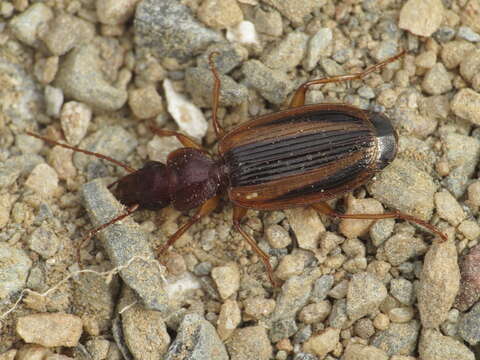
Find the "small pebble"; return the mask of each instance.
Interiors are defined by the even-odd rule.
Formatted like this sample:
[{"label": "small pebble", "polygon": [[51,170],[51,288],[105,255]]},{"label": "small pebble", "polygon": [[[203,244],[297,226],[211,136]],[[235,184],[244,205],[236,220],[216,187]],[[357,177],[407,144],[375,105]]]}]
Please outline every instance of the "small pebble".
[{"label": "small pebble", "polygon": [[14,17],[10,22],[10,27],[17,39],[30,46],[40,46],[37,37],[39,27],[51,20],[54,16],[51,8],[43,3],[34,3],[27,10]]},{"label": "small pebble", "polygon": [[[380,214],[384,212],[382,204],[377,200],[372,198],[364,199],[356,199],[351,196],[347,197],[347,205],[346,214]],[[368,231],[374,220],[346,219],[342,219],[339,226],[339,229],[342,234],[348,238],[354,238],[362,236],[368,233]]]},{"label": "small pebble", "polygon": [[257,33],[255,27],[253,23],[249,21],[242,21],[234,27],[227,29],[226,37],[229,41],[234,43],[237,42],[240,44],[249,45],[259,45],[259,41]]},{"label": "small pebble", "polygon": [[455,198],[447,191],[442,191],[435,194],[435,201],[437,212],[439,216],[447,221],[454,226],[456,226],[466,217],[465,213]]},{"label": "small pebble", "polygon": [[339,342],[340,329],[332,328],[331,327],[318,334],[314,335],[304,343],[303,350],[311,353],[315,354],[318,358],[323,359],[326,355],[334,350]]},{"label": "small pebble", "polygon": [[217,322],[217,331],[219,336],[222,341],[224,341],[232,335],[233,331],[237,328],[241,321],[241,311],[239,307],[237,301],[228,299],[221,305],[219,316]]},{"label": "small pebble", "polygon": [[347,313],[350,319],[354,321],[359,319],[366,315],[374,313],[386,297],[387,295],[387,291],[384,285],[374,276],[368,273],[357,273],[359,274],[354,274],[349,283],[347,297]]},{"label": "small pebble", "polygon": [[402,278],[398,278],[396,279],[392,279],[390,283],[390,291],[391,295],[401,303],[408,306],[413,305],[414,299],[413,284],[409,280]]},{"label": "small pebble", "polygon": [[250,297],[244,300],[244,310],[246,314],[257,320],[267,316],[272,313],[275,307],[275,299],[268,299],[261,297]]},{"label": "small pebble", "polygon": [[304,59],[307,49],[308,36],[304,33],[299,31],[293,31],[283,38],[282,40],[278,42],[276,46],[272,48],[263,55],[262,62],[271,69],[287,72],[293,70]]},{"label": "small pebble", "polygon": [[445,67],[442,63],[437,63],[430,69],[426,73],[422,82],[422,87],[424,91],[430,95],[439,95],[447,92],[452,89],[452,84],[451,79]]},{"label": "small pebble", "polygon": [[51,57],[42,58],[38,59],[35,63],[34,72],[36,79],[40,82],[45,85],[51,83],[54,79],[58,70],[59,60],[59,56],[49,56]]},{"label": "small pebble", "polygon": [[304,249],[311,250],[318,248],[318,244],[320,236],[326,229],[318,215],[318,214],[313,208],[295,208],[293,209],[288,209],[284,211],[291,227],[296,237],[299,247]]},{"label": "small pebble", "polygon": [[163,112],[164,109],[161,96],[158,93],[154,86],[146,86],[146,87],[135,89],[129,91],[129,97],[128,101],[130,108],[135,116],[140,119],[145,119],[152,118]]},{"label": "small pebble", "polygon": [[277,224],[273,224],[265,229],[265,235],[271,247],[275,249],[279,249],[284,248],[291,244],[291,239],[288,233],[285,228]]},{"label": "small pebble", "polygon": [[480,206],[480,181],[475,181],[468,186],[468,201],[474,206]]},{"label": "small pebble", "polygon": [[172,116],[179,127],[181,131],[183,131],[194,138],[201,139],[206,133],[208,126],[207,122],[202,112],[192,103],[187,100],[183,95],[176,92],[170,80],[165,79],[163,84],[164,86],[166,100],[168,105],[167,107],[169,112]]},{"label": "small pebble", "polygon": [[303,257],[298,253],[294,254],[289,254],[283,257],[275,270],[275,274],[278,278],[282,280],[286,280],[291,277],[296,275],[300,275],[303,271],[305,266],[305,261]]},{"label": "small pebble", "polygon": [[236,0],[204,0],[198,10],[198,15],[199,19],[211,28],[218,29],[225,29],[236,25],[243,21],[243,13]]},{"label": "small pebble", "polygon": [[360,344],[351,343],[347,345],[342,358],[344,360],[388,360],[389,357],[384,351],[373,346],[368,346]]},{"label": "small pebble", "polygon": [[458,66],[466,56],[469,53],[475,49],[475,45],[465,41],[460,40],[456,40],[447,43],[443,45],[441,52],[441,58],[443,63],[447,69],[452,69]]},{"label": "small pebble", "polygon": [[386,330],[388,327],[390,323],[390,320],[388,316],[382,313],[380,313],[374,318],[373,323],[374,327],[379,330]]},{"label": "small pebble", "polygon": [[44,91],[45,95],[46,107],[46,111],[47,115],[57,118],[60,116],[60,111],[62,107],[64,101],[64,97],[63,92],[60,88],[58,88],[51,86],[46,86]]},{"label": "small pebble", "polygon": [[308,44],[306,56],[303,65],[306,70],[309,71],[313,70],[319,61],[321,57],[325,55],[328,48],[331,44],[333,39],[333,34],[331,28],[321,28],[308,40]]},{"label": "small pebble", "polygon": [[356,335],[363,339],[367,339],[371,337],[375,333],[375,329],[373,325],[373,321],[371,319],[365,318],[361,318],[355,322],[354,329],[355,335]]},{"label": "small pebble", "polygon": [[479,34],[474,31],[469,27],[461,26],[458,30],[457,37],[466,40],[470,42],[480,42],[480,34]]},{"label": "small pebble", "polygon": [[480,125],[480,112],[477,111],[480,107],[480,94],[471,89],[462,89],[456,93],[451,102],[451,108],[454,114],[470,122],[475,125]]},{"label": "small pebble", "polygon": [[378,332],[374,335],[370,342],[370,344],[385,351],[390,356],[394,354],[403,355],[414,355],[417,345],[420,328],[418,321],[412,320],[411,322],[405,323],[391,323],[386,330]]},{"label": "small pebble", "polygon": [[39,254],[45,259],[52,258],[58,250],[60,244],[58,238],[54,232],[49,229],[45,226],[40,227],[35,229],[29,237],[27,241],[29,248]]},{"label": "small pebble", "polygon": [[298,316],[299,320],[307,324],[312,324],[318,322],[323,322],[327,318],[330,313],[332,307],[329,301],[325,300],[323,301],[305,306],[300,312]]},{"label": "small pebble", "polygon": [[73,347],[77,346],[82,332],[82,320],[78,317],[70,314],[60,313],[45,313],[41,314],[36,314],[19,317],[17,322],[16,329],[17,333],[25,342],[38,344],[47,347],[57,347],[62,346]]},{"label": "small pebble", "polygon": [[64,104],[60,116],[60,121],[67,141],[70,145],[77,146],[86,134],[92,117],[92,111],[87,105],[75,101],[71,101]]},{"label": "small pebble", "polygon": [[230,360],[249,360],[253,359],[260,360],[268,360],[272,358],[273,349],[268,338],[265,328],[261,326],[249,326],[240,329],[236,329],[231,337],[231,341],[228,342],[227,346],[230,356]]},{"label": "small pebble", "polygon": [[214,267],[211,272],[211,275],[216,285],[220,295],[223,300],[225,300],[238,291],[240,284],[240,273],[238,267],[236,263],[231,263],[224,266]]},{"label": "small pebble", "polygon": [[104,24],[112,25],[116,25],[123,24],[129,20],[133,15],[135,11],[136,6],[139,0],[96,0],[96,13],[99,21]]},{"label": "small pebble", "polygon": [[410,234],[406,233],[401,233],[394,235],[384,243],[385,254],[387,258],[389,263],[394,266],[398,266],[411,258],[417,256],[424,254],[428,250],[428,245],[421,239]]},{"label": "small pebble", "polygon": [[434,33],[439,27],[442,21],[444,10],[441,0],[408,0],[403,6],[400,12],[399,25],[401,29],[407,30],[416,35],[421,36],[428,37]]},{"label": "small pebble", "polygon": [[394,308],[389,311],[388,315],[390,319],[393,323],[404,323],[408,322],[412,320],[414,316],[414,311],[412,307],[400,307],[398,308]]},{"label": "small pebble", "polygon": [[479,60],[480,53],[480,49],[476,49],[465,54],[464,58],[460,61],[460,73],[465,80],[471,82],[474,76],[479,73],[480,67],[480,58]]},{"label": "small pebble", "polygon": [[34,168],[25,182],[25,186],[33,190],[40,196],[44,198],[49,198],[53,196],[57,193],[58,189],[58,176],[54,169],[48,165],[44,163],[38,165]]}]

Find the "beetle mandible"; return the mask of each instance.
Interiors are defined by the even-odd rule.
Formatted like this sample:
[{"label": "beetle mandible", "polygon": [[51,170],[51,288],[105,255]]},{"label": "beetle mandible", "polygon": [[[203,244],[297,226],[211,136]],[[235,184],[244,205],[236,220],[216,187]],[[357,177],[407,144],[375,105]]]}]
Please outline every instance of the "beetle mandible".
[{"label": "beetle mandible", "polygon": [[263,261],[272,284],[277,286],[268,256],[242,227],[241,222],[248,209],[267,210],[276,210],[294,207],[311,206],[320,213],[334,217],[356,219],[374,219],[397,218],[414,222],[426,228],[446,240],[446,236],[431,224],[409,215],[396,212],[377,214],[342,214],[331,208],[326,201],[339,197],[366,183],[393,160],[397,151],[397,135],[389,120],[385,115],[343,104],[321,104],[305,105],[305,93],[313,85],[362,79],[369,74],[402,57],[405,51],[368,68],[363,72],[308,81],[301,85],[294,94],[288,109],[261,116],[239,126],[226,133],[217,119],[221,83],[214,61],[215,52],[209,55],[210,66],[214,77],[212,108],[212,120],[218,143],[218,158],[213,159],[204,148],[186,135],[178,132],[151,127],[152,131],[159,136],[174,136],[185,146],[169,154],[166,164],[156,161],[149,161],[138,171],[109,157],[60,143],[29,132],[29,134],[51,143],[105,159],[125,168],[130,173],[110,185],[119,201],[127,207],[124,213],[89,232],[87,239],[108,226],[128,216],[138,209],[160,209],[172,204],[177,210],[184,211],[198,208],[194,215],[173,234],[158,250],[158,255],[162,254],[194,224],[217,208],[221,196],[226,192],[233,203],[233,225]]}]

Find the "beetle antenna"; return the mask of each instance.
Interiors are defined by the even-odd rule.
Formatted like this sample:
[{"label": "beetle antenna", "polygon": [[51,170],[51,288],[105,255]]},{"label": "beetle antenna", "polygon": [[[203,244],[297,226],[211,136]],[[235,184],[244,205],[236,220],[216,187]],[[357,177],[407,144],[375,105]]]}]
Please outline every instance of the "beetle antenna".
[{"label": "beetle antenna", "polygon": [[129,166],[121,162],[110,157],[99,153],[93,152],[75,147],[62,143],[56,141],[40,135],[32,132],[26,131],[26,135],[27,134],[31,136],[42,140],[51,144],[60,146],[64,148],[89,155],[95,156],[96,157],[110,162],[123,168],[131,173],[135,172],[136,170]]}]

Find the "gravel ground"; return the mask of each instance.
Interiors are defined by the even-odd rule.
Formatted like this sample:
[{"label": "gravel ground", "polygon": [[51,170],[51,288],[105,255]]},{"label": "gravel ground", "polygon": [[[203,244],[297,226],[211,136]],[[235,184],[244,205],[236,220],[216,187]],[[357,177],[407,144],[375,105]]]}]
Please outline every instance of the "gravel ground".
[{"label": "gravel ground", "polygon": [[[477,165],[480,155],[480,0],[298,0],[294,1],[264,0],[5,0],[0,2],[0,360],[67,359],[217,359],[472,360],[480,357],[480,228],[479,224],[480,192]],[[232,228],[232,207],[225,197],[217,211],[203,219],[178,240],[160,264],[153,251],[167,240],[189,216],[170,207],[157,211],[140,211],[102,231],[81,247],[79,264],[77,252],[88,231],[121,213],[122,207],[105,186],[124,174],[125,170],[106,161],[45,143],[24,133],[29,130],[71,145],[107,155],[138,169],[148,160],[165,161],[167,154],[181,146],[176,139],[154,136],[147,125],[183,131],[215,153],[217,141],[210,121],[213,78],[208,66],[208,54],[217,50],[216,62],[222,83],[219,118],[227,129],[256,116],[285,108],[295,88],[305,80],[358,72],[403,50],[407,55],[361,81],[328,84],[308,91],[307,103],[341,102],[387,114],[399,133],[399,152],[395,161],[366,185],[332,204],[343,210],[361,213],[398,210],[425,220],[441,229],[450,239],[444,243],[413,224],[396,220],[333,220],[307,208],[268,212],[249,211],[245,228],[269,256],[277,278],[283,280],[282,288],[272,288],[261,260]]]}]

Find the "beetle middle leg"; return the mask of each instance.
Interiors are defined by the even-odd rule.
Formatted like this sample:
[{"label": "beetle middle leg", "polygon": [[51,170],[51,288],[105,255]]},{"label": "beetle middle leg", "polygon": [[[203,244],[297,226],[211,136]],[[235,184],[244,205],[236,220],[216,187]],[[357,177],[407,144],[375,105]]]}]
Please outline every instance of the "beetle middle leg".
[{"label": "beetle middle leg", "polygon": [[159,136],[175,136],[178,140],[184,147],[188,147],[197,149],[203,151],[207,152],[206,151],[203,147],[191,138],[188,136],[179,132],[174,131],[170,130],[159,129],[153,125],[149,125],[150,130],[154,133]]},{"label": "beetle middle leg", "polygon": [[312,204],[311,206],[320,213],[328,216],[340,218],[351,219],[370,219],[372,220],[379,219],[396,218],[408,221],[413,222],[428,229],[432,232],[440,237],[444,241],[448,240],[447,236],[429,223],[410,215],[405,214],[398,212],[387,213],[381,214],[343,214],[336,211],[330,207],[327,203],[322,202],[320,203]]},{"label": "beetle middle leg", "polygon": [[209,56],[209,63],[214,79],[214,85],[212,95],[212,121],[217,138],[218,140],[224,135],[225,131],[221,126],[218,121],[217,115],[219,103],[220,91],[221,83],[220,78],[218,72],[214,63],[214,58],[220,54],[217,52],[212,52]]},{"label": "beetle middle leg", "polygon": [[273,270],[269,261],[269,256],[262,250],[260,248],[252,237],[247,233],[245,231],[241,226],[241,219],[246,215],[247,209],[242,207],[234,206],[233,211],[233,224],[235,228],[244,238],[247,242],[252,248],[260,257],[264,264],[267,270],[268,276],[270,281],[275,288],[280,286],[279,282],[275,279],[273,274]]},{"label": "beetle middle leg", "polygon": [[290,103],[290,108],[301,106],[305,105],[305,98],[306,92],[310,86],[329,83],[335,82],[339,82],[355,80],[359,80],[363,78],[369,74],[380,69],[384,67],[388,64],[395,61],[407,53],[403,50],[402,52],[368,68],[363,72],[347,75],[343,75],[327,78],[319,79],[308,81],[302,84],[296,91]]}]

